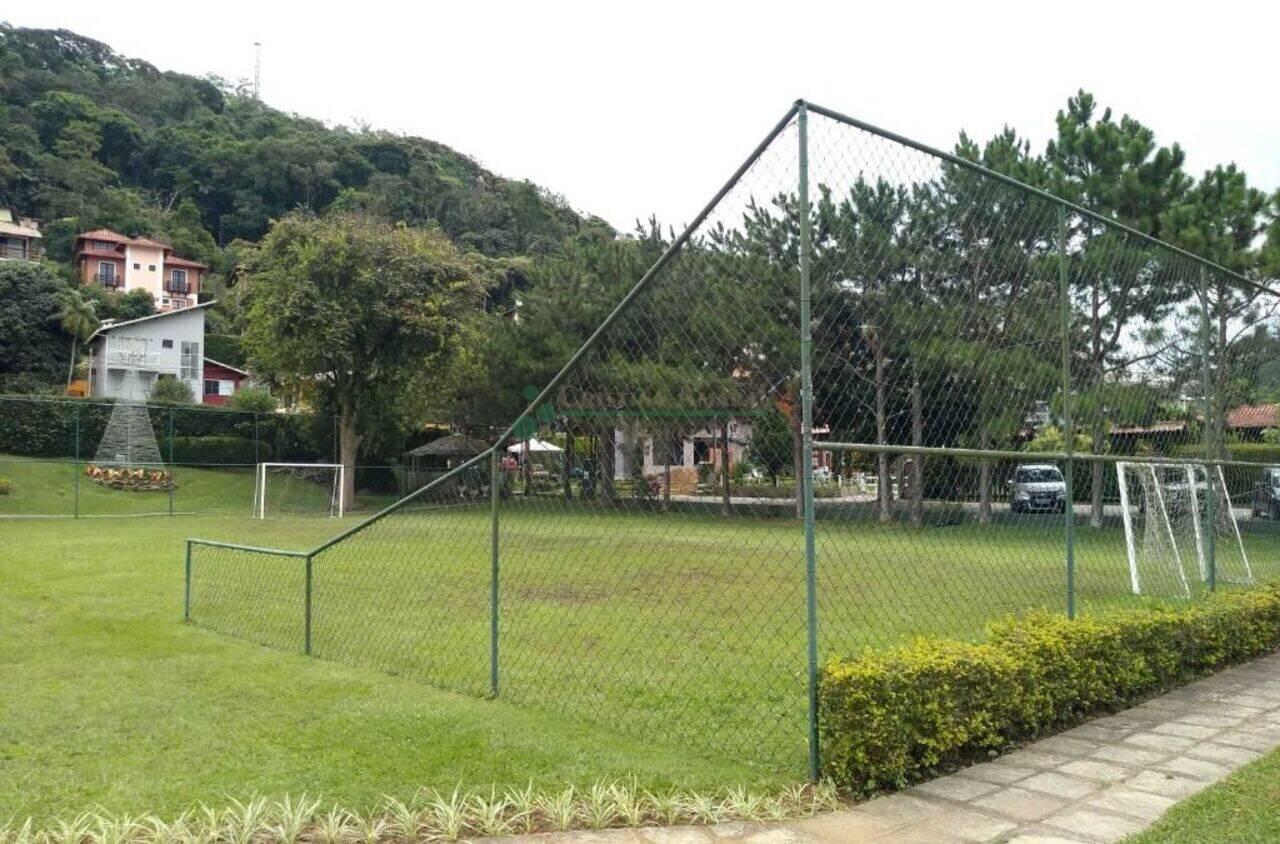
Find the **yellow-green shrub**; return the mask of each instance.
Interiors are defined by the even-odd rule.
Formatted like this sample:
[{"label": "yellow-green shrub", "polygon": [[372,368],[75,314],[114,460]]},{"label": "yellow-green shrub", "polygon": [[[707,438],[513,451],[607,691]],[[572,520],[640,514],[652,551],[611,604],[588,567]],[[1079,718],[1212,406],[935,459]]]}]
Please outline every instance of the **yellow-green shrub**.
[{"label": "yellow-green shrub", "polygon": [[1034,612],[993,622],[982,644],[922,637],[894,650],[869,651],[856,658],[830,661],[820,677],[821,743],[826,774],[847,787],[860,791],[901,785],[1007,744],[1074,723],[1085,717],[1188,680],[1207,671],[1275,650],[1280,644],[1280,586],[1270,585],[1247,591],[1226,592],[1186,607],[1151,606],[1069,619],[1056,613]]}]

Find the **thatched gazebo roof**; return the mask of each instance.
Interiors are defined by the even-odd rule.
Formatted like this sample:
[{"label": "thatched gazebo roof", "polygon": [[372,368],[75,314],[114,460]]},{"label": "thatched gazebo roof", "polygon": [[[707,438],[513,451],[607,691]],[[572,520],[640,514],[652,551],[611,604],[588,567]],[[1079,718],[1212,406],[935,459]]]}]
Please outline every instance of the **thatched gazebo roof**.
[{"label": "thatched gazebo roof", "polygon": [[487,443],[459,434],[451,434],[410,450],[404,455],[411,458],[430,457],[459,458],[467,458],[474,457],[486,451],[489,447]]}]

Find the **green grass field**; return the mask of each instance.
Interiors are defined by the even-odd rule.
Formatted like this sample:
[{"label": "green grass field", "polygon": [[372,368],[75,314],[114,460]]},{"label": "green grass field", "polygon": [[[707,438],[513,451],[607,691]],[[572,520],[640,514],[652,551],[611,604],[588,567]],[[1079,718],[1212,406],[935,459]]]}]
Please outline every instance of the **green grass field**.
[{"label": "green grass field", "polygon": [[1150,829],[1130,839],[1130,844],[1164,844],[1168,842],[1196,842],[1200,844],[1214,844],[1230,842],[1274,842],[1280,839],[1280,751],[1275,751],[1237,771],[1221,782],[1175,806]]},{"label": "green grass field", "polygon": [[777,784],[783,779],[775,774],[532,710],[454,694],[376,671],[279,652],[182,624],[182,541],[191,532],[272,544],[307,546],[335,528],[328,519],[258,523],[220,518],[158,518],[0,521],[0,658],[0,817],[78,812],[98,804],[115,811],[176,813],[198,801],[302,791],[358,806],[373,803],[383,792],[407,798],[419,787],[585,783],[634,773],[645,784],[686,783],[709,787],[731,782]]},{"label": "green grass field", "polygon": [[[489,682],[490,522],[487,504],[440,506],[395,514],[314,559],[314,652],[318,660],[302,657],[302,560],[197,548],[192,595],[194,625],[182,625],[183,540],[190,536],[290,549],[310,549],[355,518],[267,520],[205,516],[0,520],[0,665],[19,680],[0,700],[0,815],[73,811],[98,803],[118,811],[172,811],[198,800],[303,790],[356,805],[423,786],[583,782],[634,773],[642,784],[773,784],[802,778],[805,743],[805,595],[802,532],[790,518],[724,518],[711,512],[635,513],[545,501],[510,501],[500,510],[500,700],[483,701]],[[1035,517],[941,527],[883,526],[840,510],[827,510],[818,525],[819,615],[823,658],[924,633],[977,637],[989,618],[1035,606],[1063,609],[1065,571],[1060,520]],[[1080,531],[1077,552],[1078,600],[1086,610],[1132,601],[1120,530]],[[210,510],[251,499],[252,476],[212,471],[180,483],[190,502],[203,490]],[[1279,537],[1259,529],[1246,539],[1259,576],[1275,575]],[[40,471],[26,466],[8,506],[40,489]],[[127,513],[132,502],[101,504]]]}]

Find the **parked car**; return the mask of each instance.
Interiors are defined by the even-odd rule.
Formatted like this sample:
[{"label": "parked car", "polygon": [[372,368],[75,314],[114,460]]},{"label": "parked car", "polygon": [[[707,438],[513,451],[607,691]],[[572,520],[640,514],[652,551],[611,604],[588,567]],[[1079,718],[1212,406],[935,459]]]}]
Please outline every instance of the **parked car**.
[{"label": "parked car", "polygon": [[1207,510],[1208,497],[1210,493],[1204,468],[1196,464],[1191,470],[1195,480],[1189,481],[1187,468],[1183,466],[1158,466],[1155,471],[1161,485],[1166,511],[1172,516],[1189,512],[1193,501],[1203,515]]},{"label": "parked car", "polygon": [[1066,484],[1060,470],[1052,464],[1020,464],[1015,469],[1014,476],[1009,482],[1011,494],[1011,512],[1016,513],[1043,512],[1065,513],[1066,501]]},{"label": "parked car", "polygon": [[1255,488],[1252,506],[1252,513],[1254,517],[1266,517],[1280,520],[1280,466],[1265,467]]}]

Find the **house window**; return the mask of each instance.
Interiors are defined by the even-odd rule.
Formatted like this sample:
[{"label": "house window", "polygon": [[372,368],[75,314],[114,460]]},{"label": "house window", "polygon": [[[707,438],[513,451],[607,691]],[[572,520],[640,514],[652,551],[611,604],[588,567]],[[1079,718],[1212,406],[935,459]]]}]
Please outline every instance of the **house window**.
[{"label": "house window", "polygon": [[183,293],[187,292],[187,275],[186,270],[180,269],[173,269],[171,272],[171,280],[170,285],[173,292],[179,293]]},{"label": "house window", "polygon": [[137,262],[136,261],[133,265],[133,269],[136,270],[140,270],[141,265]]},{"label": "house window", "polygon": [[152,264],[148,266],[148,271],[151,272],[155,272],[156,268],[156,265]]},{"label": "house window", "polygon": [[182,341],[180,358],[181,378],[188,381],[196,380],[200,377],[202,366],[200,354],[200,343],[192,341]]},{"label": "house window", "polygon": [[105,284],[113,284],[115,277],[115,267],[114,263],[104,261],[100,261],[98,265],[98,280]]},{"label": "house window", "polygon": [[683,439],[679,437],[669,437],[667,438],[654,438],[653,443],[653,465],[669,466],[684,466],[684,446]]},{"label": "house window", "polygon": [[161,343],[163,349],[173,349],[173,339],[162,339]]},{"label": "house window", "polygon": [[108,242],[104,241],[94,241],[93,248],[100,250],[114,250],[114,245]]},{"label": "house window", "polygon": [[221,382],[213,379],[208,379],[204,381],[203,395],[220,395]]}]

